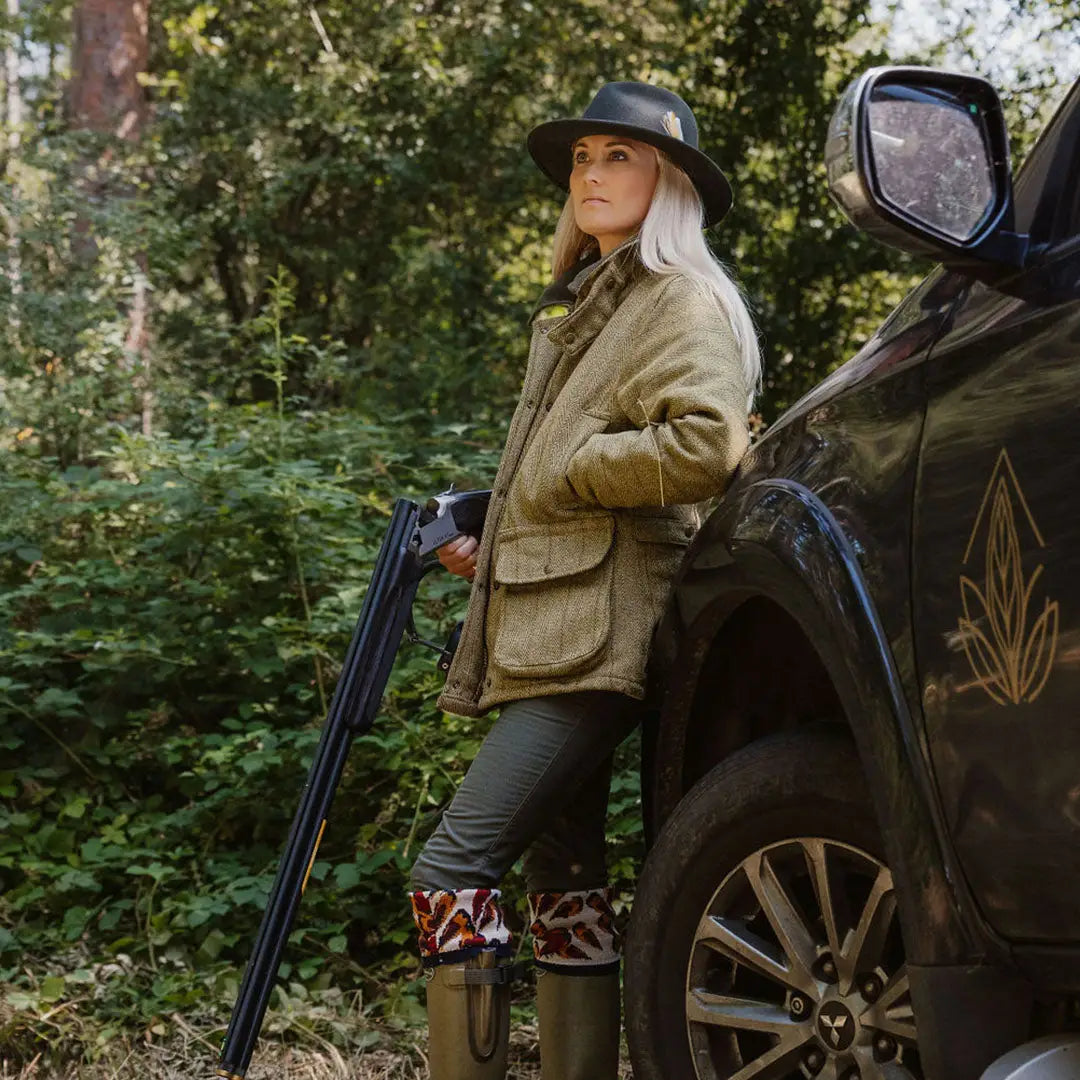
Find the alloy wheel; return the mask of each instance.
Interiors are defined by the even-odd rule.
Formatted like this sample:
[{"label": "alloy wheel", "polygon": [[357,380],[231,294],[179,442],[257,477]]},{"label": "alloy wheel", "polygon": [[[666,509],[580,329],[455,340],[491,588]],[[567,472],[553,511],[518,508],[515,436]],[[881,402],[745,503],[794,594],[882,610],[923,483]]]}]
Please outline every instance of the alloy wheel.
[{"label": "alloy wheel", "polygon": [[755,851],[727,875],[709,901],[695,933],[686,979],[686,1025],[696,1077],[706,1080],[922,1080],[891,872],[879,860],[855,847],[827,839],[810,837],[787,840]]}]

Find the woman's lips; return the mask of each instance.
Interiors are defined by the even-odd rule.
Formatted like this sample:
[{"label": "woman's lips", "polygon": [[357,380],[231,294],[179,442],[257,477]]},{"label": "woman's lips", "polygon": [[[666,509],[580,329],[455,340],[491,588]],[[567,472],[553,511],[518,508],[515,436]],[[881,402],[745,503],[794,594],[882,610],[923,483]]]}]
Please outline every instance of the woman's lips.
[{"label": "woman's lips", "polygon": [[598,197],[589,197],[582,201],[585,203],[595,202],[602,203],[606,203],[608,200]]}]

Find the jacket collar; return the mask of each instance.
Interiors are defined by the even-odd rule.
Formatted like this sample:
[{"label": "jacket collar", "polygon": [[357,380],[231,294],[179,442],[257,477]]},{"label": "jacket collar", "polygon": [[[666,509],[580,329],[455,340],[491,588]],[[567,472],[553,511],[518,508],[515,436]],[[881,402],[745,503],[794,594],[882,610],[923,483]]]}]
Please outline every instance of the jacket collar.
[{"label": "jacket collar", "polygon": [[565,271],[544,290],[530,314],[530,322],[535,318],[538,312],[551,305],[561,303],[574,308],[585,300],[598,280],[602,277],[613,282],[610,291],[618,294],[640,260],[638,256],[638,234],[634,234],[602,258],[595,248]]},{"label": "jacket collar", "polygon": [[621,301],[626,288],[644,268],[640,258],[638,239],[635,235],[579,274],[572,283],[577,285],[576,302],[571,312],[550,330],[547,340],[562,350],[566,356],[575,356],[584,351],[608,321]]},{"label": "jacket collar", "polygon": [[554,304],[565,304],[572,307],[576,300],[579,287],[587,272],[598,260],[598,253],[594,250],[574,264],[548,285],[540,296],[530,316],[530,323],[539,311]]}]

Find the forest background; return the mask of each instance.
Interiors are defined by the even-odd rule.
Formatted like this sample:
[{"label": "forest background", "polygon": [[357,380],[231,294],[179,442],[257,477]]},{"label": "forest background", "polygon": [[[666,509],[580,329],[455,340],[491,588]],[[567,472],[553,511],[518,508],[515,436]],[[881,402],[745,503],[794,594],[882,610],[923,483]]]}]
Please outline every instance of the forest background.
[{"label": "forest background", "polygon": [[[710,239],[745,287],[761,332],[767,372],[754,423],[760,428],[855,350],[927,267],[861,237],[828,201],[822,162],[825,127],[843,85],[877,62],[945,63],[991,76],[1006,100],[1017,161],[1073,77],[1080,9],[1074,0],[889,5],[855,0],[476,0],[368,3],[285,0],[6,0],[0,220],[0,1058],[6,1075],[128,1075],[135,1066],[189,1075],[219,1041],[394,498],[490,484],[524,367],[529,307],[548,279],[549,243],[562,202],[524,153],[524,134],[541,120],[579,113],[603,81],[641,78],[680,91],[696,108],[703,147],[729,170],[737,207]],[[421,1062],[413,1044],[423,993],[404,896],[407,869],[490,723],[445,716],[433,707],[442,680],[428,651],[403,647],[374,731],[355,744],[266,1026],[293,1055],[306,1049],[341,1073],[347,1060]],[[622,750],[610,807],[611,864],[627,904],[643,854],[634,743]],[[464,612],[468,586],[444,573],[425,579],[416,612],[429,637],[441,637]]]}]

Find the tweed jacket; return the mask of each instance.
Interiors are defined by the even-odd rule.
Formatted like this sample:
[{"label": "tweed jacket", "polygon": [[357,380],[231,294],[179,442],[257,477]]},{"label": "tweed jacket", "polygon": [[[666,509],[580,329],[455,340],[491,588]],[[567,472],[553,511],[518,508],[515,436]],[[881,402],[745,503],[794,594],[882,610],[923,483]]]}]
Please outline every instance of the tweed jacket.
[{"label": "tweed jacket", "polygon": [[530,351],[520,398],[512,419],[487,512],[462,634],[437,705],[448,712],[478,717],[497,704],[520,698],[591,689],[615,690],[642,700],[650,644],[686,547],[700,524],[700,504],[723,491],[748,444],[747,393],[733,330],[715,303],[687,276],[654,274],[642,264],[635,236],[575,275],[576,299],[568,313],[546,318],[543,303],[533,313]]}]

